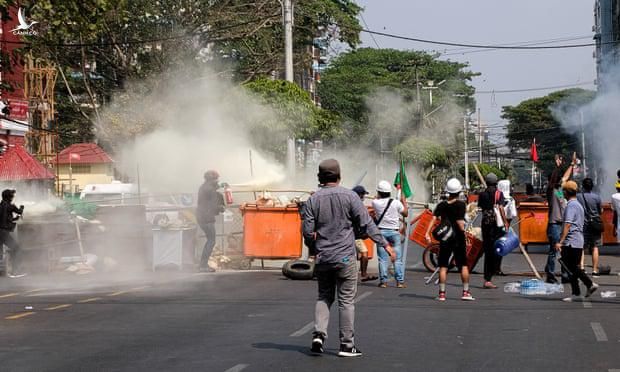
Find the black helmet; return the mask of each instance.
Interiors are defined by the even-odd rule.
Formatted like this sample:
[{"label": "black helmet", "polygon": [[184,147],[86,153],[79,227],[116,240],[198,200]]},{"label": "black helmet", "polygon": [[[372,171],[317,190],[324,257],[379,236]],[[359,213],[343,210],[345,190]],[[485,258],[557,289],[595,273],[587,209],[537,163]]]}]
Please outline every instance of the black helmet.
[{"label": "black helmet", "polygon": [[11,200],[14,196],[16,192],[15,190],[10,189],[6,189],[2,191],[2,200]]}]

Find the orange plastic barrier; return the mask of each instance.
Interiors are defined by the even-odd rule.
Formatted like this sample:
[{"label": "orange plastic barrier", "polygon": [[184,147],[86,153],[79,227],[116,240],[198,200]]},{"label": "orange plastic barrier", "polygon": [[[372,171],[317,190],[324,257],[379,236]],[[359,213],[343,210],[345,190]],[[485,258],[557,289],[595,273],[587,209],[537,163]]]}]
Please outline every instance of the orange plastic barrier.
[{"label": "orange plastic barrier", "polygon": [[245,204],[240,207],[243,216],[244,226],[244,237],[243,241],[244,253],[246,257],[271,259],[286,258],[296,258],[301,257],[302,247],[301,219],[297,205],[293,204],[285,207],[270,207],[258,206],[254,204]]},{"label": "orange plastic barrier", "polygon": [[[410,234],[409,239],[413,241],[419,245],[423,247],[427,247],[428,243],[426,241],[425,235],[429,225],[431,222],[433,215],[432,211],[426,208],[421,214],[416,217],[412,222],[413,223],[417,222],[415,227]],[[432,244],[439,244],[439,242],[432,238]]]},{"label": "orange plastic barrier", "polygon": [[[538,203],[522,202],[518,209],[518,214],[521,221],[519,225],[519,235],[521,243],[525,245],[533,243],[536,244],[544,244],[549,242],[546,234],[548,219],[548,208],[546,203]],[[604,223],[603,244],[609,245],[618,244],[617,238],[613,236],[613,221],[612,223],[613,214],[610,203],[603,203],[603,213],[602,218]]]},{"label": "orange plastic barrier", "polygon": [[365,238],[364,243],[368,250],[368,259],[372,259],[374,256],[375,246],[376,246],[374,242],[370,239],[366,239]]}]

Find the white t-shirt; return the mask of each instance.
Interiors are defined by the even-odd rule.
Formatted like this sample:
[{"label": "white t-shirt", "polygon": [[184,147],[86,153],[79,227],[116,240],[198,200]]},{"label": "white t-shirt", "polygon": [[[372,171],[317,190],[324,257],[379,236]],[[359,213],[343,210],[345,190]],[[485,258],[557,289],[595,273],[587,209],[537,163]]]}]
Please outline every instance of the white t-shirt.
[{"label": "white t-shirt", "polygon": [[[380,222],[378,227],[384,229],[391,229],[396,230],[400,228],[400,219],[401,213],[404,209],[403,204],[399,200],[394,199],[393,198],[389,208]],[[382,215],[388,202],[391,198],[385,198],[381,199],[377,199],[373,200],[372,205],[377,219]]]},{"label": "white t-shirt", "polygon": [[[611,206],[614,211],[618,214],[618,219],[620,219],[620,193],[616,193],[612,195],[611,200]],[[617,236],[620,237],[620,221],[617,221],[617,227]]]}]

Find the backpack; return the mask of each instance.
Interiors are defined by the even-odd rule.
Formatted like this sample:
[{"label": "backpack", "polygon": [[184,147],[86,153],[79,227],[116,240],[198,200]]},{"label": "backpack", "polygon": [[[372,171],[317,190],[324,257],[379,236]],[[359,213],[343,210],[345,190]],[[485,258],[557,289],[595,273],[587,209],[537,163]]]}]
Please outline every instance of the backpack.
[{"label": "backpack", "polygon": [[600,235],[604,230],[604,225],[600,213],[596,212],[597,213],[592,213],[592,211],[583,192],[582,191],[581,195],[583,199],[583,203],[586,211],[587,211],[586,216],[589,218],[586,218],[585,223],[588,232],[594,235]]}]

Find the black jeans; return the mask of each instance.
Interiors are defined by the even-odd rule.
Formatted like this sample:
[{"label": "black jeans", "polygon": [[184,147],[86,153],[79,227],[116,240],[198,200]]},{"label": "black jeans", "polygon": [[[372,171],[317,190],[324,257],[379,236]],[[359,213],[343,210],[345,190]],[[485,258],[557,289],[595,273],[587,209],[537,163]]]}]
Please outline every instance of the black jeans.
[{"label": "black jeans", "polygon": [[19,270],[21,265],[21,254],[19,245],[12,236],[10,231],[4,229],[0,229],[0,257],[2,257],[3,249],[3,245],[6,245],[9,249],[8,251],[10,256],[11,262],[12,272],[16,274]]},{"label": "black jeans", "polygon": [[578,279],[580,279],[588,289],[593,285],[591,280],[580,267],[580,263],[583,252],[583,249],[574,248],[567,246],[562,246],[562,255],[561,260],[566,266],[566,268],[569,272],[569,277],[572,291],[572,295],[579,296],[580,294],[580,289]]},{"label": "black jeans", "polygon": [[484,259],[484,281],[491,281],[493,276],[497,270],[497,259],[498,257],[495,251],[495,247],[494,246],[496,241],[501,235],[501,229],[493,225],[482,225],[482,229],[483,249],[485,258]]},{"label": "black jeans", "polygon": [[208,261],[212,253],[214,247],[216,243],[216,234],[215,223],[213,222],[211,223],[200,223],[200,227],[204,232],[206,236],[206,240],[201,257],[200,266],[202,268],[208,268]]}]

